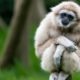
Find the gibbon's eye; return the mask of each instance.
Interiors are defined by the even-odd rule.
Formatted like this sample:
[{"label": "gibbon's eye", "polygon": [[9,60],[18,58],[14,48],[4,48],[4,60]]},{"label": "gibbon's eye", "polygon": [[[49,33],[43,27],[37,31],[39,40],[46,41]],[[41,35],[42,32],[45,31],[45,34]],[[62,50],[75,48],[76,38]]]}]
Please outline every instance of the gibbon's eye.
[{"label": "gibbon's eye", "polygon": [[61,18],[63,18],[67,16],[67,15],[68,14],[64,13],[59,14],[61,15]]},{"label": "gibbon's eye", "polygon": [[70,21],[72,21],[74,18],[75,17],[70,14],[67,15]]}]

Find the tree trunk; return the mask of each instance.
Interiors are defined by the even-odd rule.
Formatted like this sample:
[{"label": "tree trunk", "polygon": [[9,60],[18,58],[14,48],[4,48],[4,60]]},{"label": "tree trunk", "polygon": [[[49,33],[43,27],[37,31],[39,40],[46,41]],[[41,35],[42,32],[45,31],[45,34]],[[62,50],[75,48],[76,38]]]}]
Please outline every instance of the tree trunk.
[{"label": "tree trunk", "polygon": [[28,15],[27,21],[27,25],[30,27],[33,25],[31,24],[35,24],[39,25],[39,24],[43,17],[44,19],[46,12],[46,11],[43,0],[32,0],[31,4]]},{"label": "tree trunk", "polygon": [[[35,24],[37,24],[38,25],[40,21],[45,15],[46,11],[44,5],[43,0],[32,0],[30,7],[28,11],[27,20],[26,18],[25,30],[24,28],[23,33],[21,39],[21,40],[18,46],[19,46],[16,52],[17,57],[20,58],[23,64],[24,65],[28,64],[28,60],[26,56],[30,55],[29,54],[26,54],[26,49],[27,51],[27,53],[29,53],[29,48],[28,50],[29,44],[29,40],[30,42],[29,37],[30,36],[28,36],[31,30],[31,27],[34,27],[31,25]],[[18,3],[16,3],[15,12],[17,12],[20,4],[21,0],[20,1],[19,3],[19,0],[15,1]],[[27,42],[27,45],[24,43]],[[27,33],[27,38],[26,36]],[[35,10],[35,11],[34,12],[34,10]],[[37,25],[35,25],[35,26],[36,26]],[[27,27],[26,28],[26,26],[27,26]]]},{"label": "tree trunk", "polygon": [[12,17],[14,17],[11,24],[11,28],[7,38],[6,42],[4,46],[4,51],[3,49],[4,53],[3,51],[4,56],[2,60],[1,61],[0,67],[2,68],[7,66],[12,63],[13,63],[13,59],[15,55],[16,50],[19,43],[20,37],[24,28],[26,19],[26,15],[28,14],[28,10],[31,2],[31,0],[22,0],[22,1],[19,7],[18,12],[16,12],[16,14]]},{"label": "tree trunk", "polygon": [[[31,27],[33,23],[37,23],[38,24],[43,17],[44,17],[45,13],[46,12],[43,4],[43,0],[15,0],[16,5],[15,3],[15,5],[14,14],[11,25],[10,29],[11,28],[7,38],[6,43],[5,43],[3,52],[4,56],[2,60],[1,61],[0,67],[2,68],[6,67],[10,64],[13,64],[14,60],[14,56],[17,55],[19,58],[19,54],[21,59],[24,65],[25,63],[26,65],[27,60],[27,56],[28,50],[27,52],[28,48],[27,49],[28,45],[27,47],[28,40],[27,42],[28,38],[28,32],[30,31],[30,27]],[[27,27],[24,26],[28,25],[27,26]],[[27,17],[27,21],[26,19]]]}]

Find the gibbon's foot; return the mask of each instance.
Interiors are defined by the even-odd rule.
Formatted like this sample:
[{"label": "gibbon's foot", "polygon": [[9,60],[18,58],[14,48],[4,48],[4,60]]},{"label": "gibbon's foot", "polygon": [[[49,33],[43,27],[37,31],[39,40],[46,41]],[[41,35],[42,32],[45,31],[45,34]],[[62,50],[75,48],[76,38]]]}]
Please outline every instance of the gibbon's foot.
[{"label": "gibbon's foot", "polygon": [[72,76],[70,75],[69,75],[66,80],[72,80]]},{"label": "gibbon's foot", "polygon": [[58,80],[72,80],[72,79],[71,75],[67,74],[63,72],[60,72],[58,78]]},{"label": "gibbon's foot", "polygon": [[59,73],[55,72],[50,75],[49,80],[58,80],[58,74]]}]

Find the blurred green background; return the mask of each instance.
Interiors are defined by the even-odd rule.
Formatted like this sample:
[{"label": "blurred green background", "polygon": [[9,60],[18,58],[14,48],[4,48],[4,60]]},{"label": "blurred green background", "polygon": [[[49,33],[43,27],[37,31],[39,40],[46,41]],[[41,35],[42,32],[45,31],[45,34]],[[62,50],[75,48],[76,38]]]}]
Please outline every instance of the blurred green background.
[{"label": "blurred green background", "polygon": [[[13,59],[15,60],[15,64],[13,66],[5,68],[6,69],[1,69],[0,72],[0,80],[48,80],[49,74],[45,72],[42,70],[41,71],[40,64],[40,60],[37,59],[35,55],[34,46],[34,36],[37,26],[34,22],[29,26],[30,28],[28,34],[28,42],[29,40],[28,45],[29,43],[28,48],[28,57],[25,58],[29,58],[28,59],[27,63],[28,61],[27,67],[23,65],[22,61],[17,59],[18,58]],[[0,47],[1,57],[3,56],[2,52],[4,47],[5,39],[6,41],[7,33],[8,33],[10,29],[8,29],[12,26],[10,26],[10,22],[12,18],[14,5],[14,0],[0,0],[0,15],[3,20],[4,21],[6,25],[5,26],[1,25],[0,34]],[[45,7],[47,12],[51,11],[50,10],[50,7],[54,6],[63,1],[65,0],[44,0],[44,5]],[[80,73],[76,73],[74,74],[73,75],[73,80],[80,80]],[[80,0],[76,0],[76,2],[80,4]],[[27,43],[26,41],[25,44]]]}]

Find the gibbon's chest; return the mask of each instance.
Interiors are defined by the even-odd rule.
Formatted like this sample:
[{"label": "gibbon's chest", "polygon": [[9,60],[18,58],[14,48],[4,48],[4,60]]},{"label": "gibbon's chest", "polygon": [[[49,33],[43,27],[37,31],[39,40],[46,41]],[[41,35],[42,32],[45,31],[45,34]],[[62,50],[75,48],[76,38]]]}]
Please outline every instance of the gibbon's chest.
[{"label": "gibbon's chest", "polygon": [[74,42],[75,42],[76,45],[79,45],[80,43],[80,30],[75,32],[70,33],[72,32],[67,32],[63,31],[62,33],[62,31],[50,28],[49,31],[49,36],[53,38],[56,38],[60,36],[64,36]]},{"label": "gibbon's chest", "polygon": [[77,27],[66,29],[68,30],[64,30],[60,31],[62,33],[60,34],[66,37],[72,41],[75,42],[76,45],[78,46],[80,43],[80,26],[77,26]]},{"label": "gibbon's chest", "polygon": [[53,28],[49,28],[49,35],[50,37],[55,39],[56,38],[62,34],[58,31],[58,30]]}]

